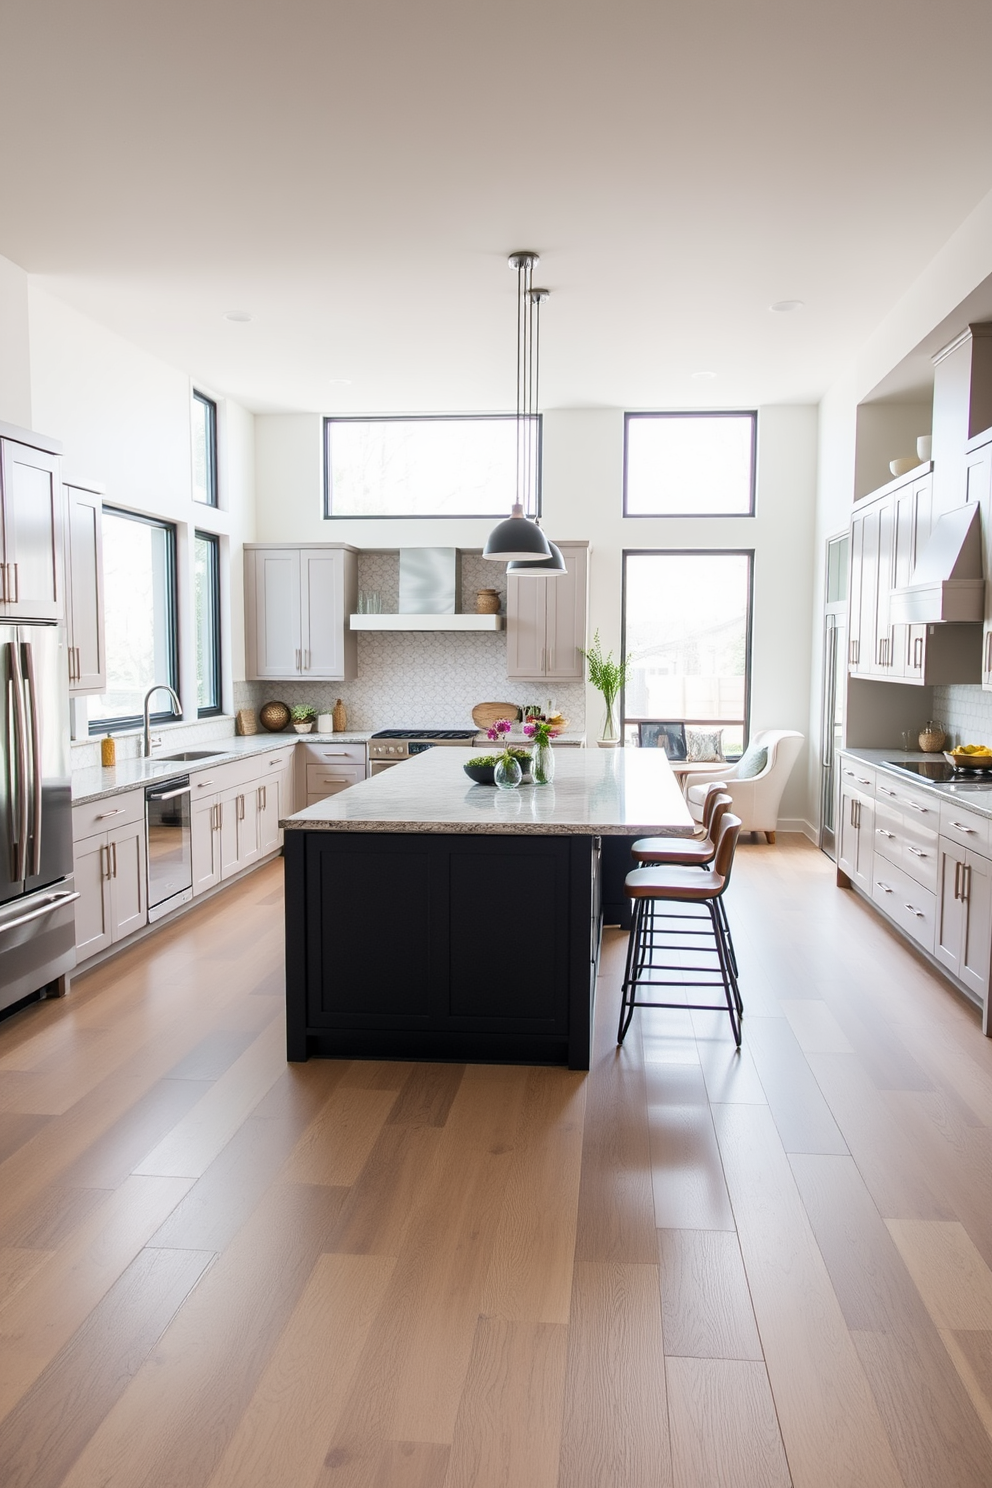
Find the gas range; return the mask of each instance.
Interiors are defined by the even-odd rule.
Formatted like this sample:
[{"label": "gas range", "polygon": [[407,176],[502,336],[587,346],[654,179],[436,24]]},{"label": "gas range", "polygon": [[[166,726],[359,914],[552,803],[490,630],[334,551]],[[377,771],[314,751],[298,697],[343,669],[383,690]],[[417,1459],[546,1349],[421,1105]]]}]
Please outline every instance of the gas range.
[{"label": "gas range", "polygon": [[474,741],[478,732],[474,729],[453,730],[412,729],[391,729],[379,731],[371,736],[369,750],[374,774],[376,765],[380,768],[397,763],[433,747],[440,746],[463,746]]}]

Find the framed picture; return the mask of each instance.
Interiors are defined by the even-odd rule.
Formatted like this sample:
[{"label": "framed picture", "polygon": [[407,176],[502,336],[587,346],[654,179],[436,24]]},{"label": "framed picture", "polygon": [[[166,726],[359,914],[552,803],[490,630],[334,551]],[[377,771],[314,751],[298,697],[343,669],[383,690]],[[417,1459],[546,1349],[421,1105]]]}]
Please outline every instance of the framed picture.
[{"label": "framed picture", "polygon": [[687,754],[687,748],[684,722],[660,722],[653,721],[638,723],[640,748],[661,748],[670,760],[685,761]]}]

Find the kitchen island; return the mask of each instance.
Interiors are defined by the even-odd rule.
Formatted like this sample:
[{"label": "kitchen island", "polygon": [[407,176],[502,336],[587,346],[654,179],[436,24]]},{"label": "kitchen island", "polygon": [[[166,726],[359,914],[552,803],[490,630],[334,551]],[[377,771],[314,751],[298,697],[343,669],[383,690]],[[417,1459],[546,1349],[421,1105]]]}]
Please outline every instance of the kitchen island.
[{"label": "kitchen island", "polygon": [[472,751],[438,747],[285,819],[287,1036],[289,1060],[323,1056],[545,1063],[587,1069],[601,921],[602,838],[693,834],[693,822],[662,751],[568,749],[557,753],[555,782],[506,792],[470,783],[462,768]]}]

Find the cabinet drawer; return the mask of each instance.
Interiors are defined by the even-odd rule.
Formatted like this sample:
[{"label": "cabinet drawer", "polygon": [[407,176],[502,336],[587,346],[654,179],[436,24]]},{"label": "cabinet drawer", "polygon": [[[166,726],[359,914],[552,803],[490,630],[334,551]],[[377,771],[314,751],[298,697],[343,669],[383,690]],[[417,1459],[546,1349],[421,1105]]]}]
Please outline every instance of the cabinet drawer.
[{"label": "cabinet drawer", "polygon": [[935,949],[936,895],[923,887],[901,869],[876,856],[872,877],[872,898],[881,910],[905,933],[932,954]]},{"label": "cabinet drawer", "polygon": [[73,841],[79,841],[90,836],[144,818],[144,790],[134,790],[77,806],[72,809],[73,831]]},{"label": "cabinet drawer", "polygon": [[878,797],[875,806],[874,846],[876,850],[891,862],[900,866],[909,876],[932,892],[936,892],[939,867],[939,841],[937,831],[916,818],[912,812],[900,810]]},{"label": "cabinet drawer", "polygon": [[309,804],[312,799],[319,799],[361,781],[365,778],[364,766],[348,765],[319,765],[308,763],[306,783]]},{"label": "cabinet drawer", "polygon": [[876,772],[870,767],[846,757],[841,758],[841,777],[842,783],[856,792],[865,793],[870,795],[875,792],[876,780]]},{"label": "cabinet drawer", "polygon": [[879,773],[876,783],[876,798],[902,810],[908,820],[914,820],[939,834],[940,816],[940,799],[933,793],[907,786],[890,776]]},{"label": "cabinet drawer", "polygon": [[308,768],[312,764],[331,764],[335,765],[344,764],[360,765],[364,768],[366,761],[366,747],[364,743],[336,744],[328,742],[319,744],[304,744],[304,753]]},{"label": "cabinet drawer", "polygon": [[987,854],[990,846],[990,828],[992,824],[988,819],[946,801],[940,803],[940,834],[961,845],[981,853]]}]

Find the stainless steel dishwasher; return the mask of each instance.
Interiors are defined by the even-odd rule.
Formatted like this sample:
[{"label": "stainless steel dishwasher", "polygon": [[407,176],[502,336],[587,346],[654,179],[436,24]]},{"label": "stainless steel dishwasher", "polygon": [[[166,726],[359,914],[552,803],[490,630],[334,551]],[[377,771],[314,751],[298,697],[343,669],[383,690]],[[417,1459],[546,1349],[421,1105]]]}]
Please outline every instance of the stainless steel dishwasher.
[{"label": "stainless steel dishwasher", "polygon": [[148,921],[153,922],[192,898],[191,822],[190,784],[188,775],[147,786],[145,791],[146,823]]}]

